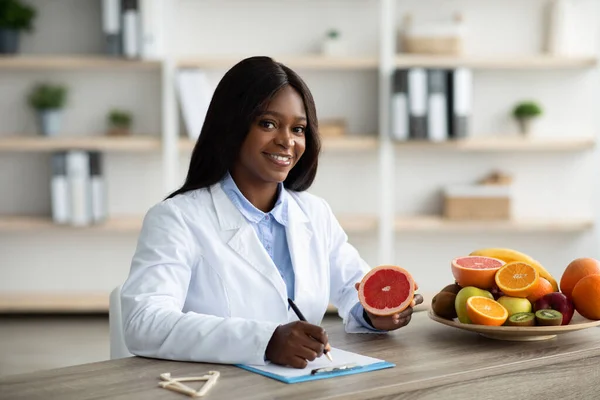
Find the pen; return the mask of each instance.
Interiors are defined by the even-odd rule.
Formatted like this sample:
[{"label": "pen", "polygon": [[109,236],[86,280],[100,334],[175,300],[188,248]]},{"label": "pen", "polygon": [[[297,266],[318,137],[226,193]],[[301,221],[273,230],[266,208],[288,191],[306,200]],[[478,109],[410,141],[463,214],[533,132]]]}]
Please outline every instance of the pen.
[{"label": "pen", "polygon": [[[291,307],[295,313],[301,321],[306,321],[306,319],[298,308],[292,300],[288,298],[288,302]],[[329,352],[328,349],[324,349],[324,353],[329,360],[333,361],[332,357]]]}]

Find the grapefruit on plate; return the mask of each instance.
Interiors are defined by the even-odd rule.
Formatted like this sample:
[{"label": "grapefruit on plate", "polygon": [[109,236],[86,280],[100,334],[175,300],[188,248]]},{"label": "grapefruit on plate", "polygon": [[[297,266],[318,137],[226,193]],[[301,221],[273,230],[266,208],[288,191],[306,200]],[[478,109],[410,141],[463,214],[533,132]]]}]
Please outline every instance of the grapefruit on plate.
[{"label": "grapefruit on plate", "polygon": [[492,288],[495,283],[495,274],[505,263],[501,260],[490,257],[482,256],[465,256],[453,259],[451,266],[453,275],[457,283],[462,287],[473,286],[478,288],[487,290]]},{"label": "grapefruit on plate", "polygon": [[390,265],[383,265],[374,268],[366,274],[360,283],[358,290],[359,301],[367,312],[375,315],[384,316],[388,316],[405,310],[411,303],[414,297],[415,283],[413,278],[410,273],[401,267]]}]

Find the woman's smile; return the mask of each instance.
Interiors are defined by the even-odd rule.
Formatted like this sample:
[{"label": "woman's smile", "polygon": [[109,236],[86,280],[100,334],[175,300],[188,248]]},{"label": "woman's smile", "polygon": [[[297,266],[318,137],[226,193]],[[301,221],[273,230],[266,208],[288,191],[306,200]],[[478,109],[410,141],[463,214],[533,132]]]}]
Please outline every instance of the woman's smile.
[{"label": "woman's smile", "polygon": [[271,162],[278,166],[284,167],[291,166],[293,157],[292,156],[288,154],[274,153],[265,153],[267,152],[263,153]]}]

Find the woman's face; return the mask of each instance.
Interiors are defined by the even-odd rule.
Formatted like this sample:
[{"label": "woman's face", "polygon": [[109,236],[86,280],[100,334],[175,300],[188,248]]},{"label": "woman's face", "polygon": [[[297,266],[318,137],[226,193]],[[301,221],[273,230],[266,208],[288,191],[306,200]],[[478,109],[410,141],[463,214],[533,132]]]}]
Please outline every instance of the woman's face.
[{"label": "woman's face", "polygon": [[272,183],[283,182],[291,170],[303,154],[305,149],[305,133],[307,122],[304,104],[302,98],[294,88],[288,85],[277,92],[268,105],[265,111],[252,122],[249,132],[242,145],[239,157],[234,168],[235,177],[258,183]]}]

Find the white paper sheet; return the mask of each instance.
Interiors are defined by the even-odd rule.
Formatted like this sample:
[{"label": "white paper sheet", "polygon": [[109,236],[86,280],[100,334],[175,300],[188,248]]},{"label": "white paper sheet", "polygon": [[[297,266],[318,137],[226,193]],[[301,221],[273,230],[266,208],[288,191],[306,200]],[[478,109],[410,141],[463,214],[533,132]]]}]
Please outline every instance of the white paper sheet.
[{"label": "white paper sheet", "polygon": [[356,364],[359,366],[364,366],[385,361],[380,359],[369,357],[354,353],[335,348],[332,348],[331,353],[333,359],[333,363],[324,355],[311,362],[303,369],[288,367],[270,363],[266,365],[249,365],[250,367],[269,373],[290,378],[292,378],[310,375],[312,370],[315,369],[327,367],[336,367],[349,364]]}]

